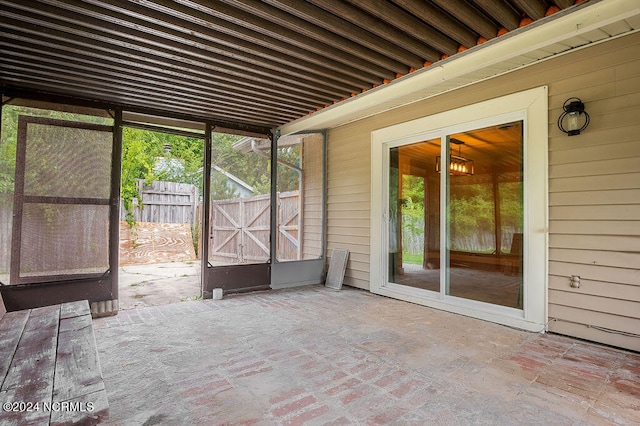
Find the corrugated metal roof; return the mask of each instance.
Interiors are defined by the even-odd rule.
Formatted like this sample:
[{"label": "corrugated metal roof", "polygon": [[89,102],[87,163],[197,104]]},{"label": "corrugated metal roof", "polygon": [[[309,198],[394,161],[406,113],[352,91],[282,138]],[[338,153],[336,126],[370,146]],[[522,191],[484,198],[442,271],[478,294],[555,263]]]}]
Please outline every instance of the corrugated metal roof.
[{"label": "corrugated metal roof", "polygon": [[0,82],[4,92],[22,90],[69,96],[123,106],[137,112],[148,110],[172,115],[205,119],[239,128],[267,129],[280,126],[383,85],[468,50],[479,49],[487,41],[512,32],[523,31],[533,22],[544,22],[557,13],[567,13],[585,6],[573,6],[573,0],[392,0],[217,0],[0,0]]}]

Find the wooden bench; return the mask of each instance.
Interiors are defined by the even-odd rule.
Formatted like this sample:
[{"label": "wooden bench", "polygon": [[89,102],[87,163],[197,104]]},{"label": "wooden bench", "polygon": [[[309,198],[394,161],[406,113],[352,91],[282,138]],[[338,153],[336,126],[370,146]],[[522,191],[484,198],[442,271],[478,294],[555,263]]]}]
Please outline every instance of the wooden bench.
[{"label": "wooden bench", "polygon": [[88,301],[79,301],[7,313],[0,320],[0,410],[0,424],[30,424],[40,425],[97,424],[108,417],[108,402],[99,361]]}]

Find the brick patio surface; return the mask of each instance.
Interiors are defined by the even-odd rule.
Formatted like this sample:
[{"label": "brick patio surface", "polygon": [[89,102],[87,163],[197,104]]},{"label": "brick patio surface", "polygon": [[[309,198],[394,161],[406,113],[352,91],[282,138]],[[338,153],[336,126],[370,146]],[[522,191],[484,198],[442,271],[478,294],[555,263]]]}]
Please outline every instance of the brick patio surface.
[{"label": "brick patio surface", "polygon": [[530,425],[640,424],[640,354],[593,344],[561,336],[529,333],[348,288],[337,292],[318,286],[225,297],[221,300],[193,301],[121,311],[117,316],[93,320],[110,407],[110,424],[133,425],[352,425],[464,425],[469,424]]}]

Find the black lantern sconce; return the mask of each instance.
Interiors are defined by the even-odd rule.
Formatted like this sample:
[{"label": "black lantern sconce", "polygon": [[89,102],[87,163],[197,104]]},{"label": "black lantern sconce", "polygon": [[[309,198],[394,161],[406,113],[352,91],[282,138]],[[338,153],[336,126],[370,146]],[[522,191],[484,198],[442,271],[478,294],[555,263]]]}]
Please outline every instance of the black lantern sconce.
[{"label": "black lantern sconce", "polygon": [[[558,120],[558,126],[561,131],[568,134],[570,136],[578,135],[590,124],[590,116],[585,110],[584,103],[578,98],[573,97],[566,100],[563,105],[564,112],[561,114]],[[580,125],[580,115],[584,116],[584,124]]]}]

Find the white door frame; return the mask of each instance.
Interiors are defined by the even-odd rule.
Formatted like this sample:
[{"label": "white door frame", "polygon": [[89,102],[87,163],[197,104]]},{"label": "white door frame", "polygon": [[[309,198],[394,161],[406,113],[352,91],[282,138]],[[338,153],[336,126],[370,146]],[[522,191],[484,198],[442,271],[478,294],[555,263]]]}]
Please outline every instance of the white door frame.
[{"label": "white door frame", "polygon": [[[395,125],[372,132],[371,149],[371,215],[370,290],[374,293],[498,323],[533,331],[543,331],[547,321],[548,215],[548,96],[547,86],[543,86]],[[510,308],[446,295],[443,284],[439,293],[396,284],[388,282],[388,218],[389,152],[391,148],[436,138],[442,138],[461,131],[481,128],[517,120],[523,120],[524,166],[524,236],[523,259],[523,309]],[[445,253],[446,220],[441,220],[441,252]],[[446,256],[441,256],[441,283],[445,283],[446,265]],[[447,179],[441,179],[441,197],[445,196]],[[441,142],[441,157],[445,162],[447,145]],[[441,201],[441,217],[446,218],[446,203]]]}]

